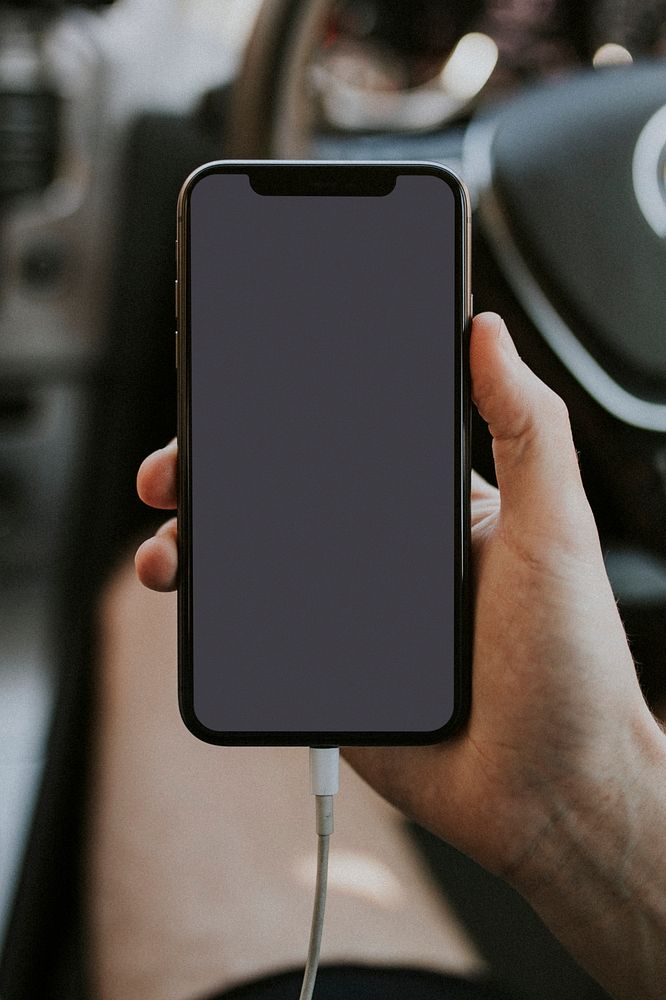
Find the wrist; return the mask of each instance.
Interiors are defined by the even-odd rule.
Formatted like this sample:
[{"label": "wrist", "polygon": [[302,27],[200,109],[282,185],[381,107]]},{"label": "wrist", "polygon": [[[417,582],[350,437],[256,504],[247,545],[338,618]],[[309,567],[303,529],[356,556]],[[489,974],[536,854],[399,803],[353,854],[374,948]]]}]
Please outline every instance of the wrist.
[{"label": "wrist", "polygon": [[587,865],[596,860],[605,869],[614,873],[622,856],[624,869],[633,856],[627,856],[627,846],[642,842],[642,834],[654,834],[655,827],[650,828],[648,814],[666,807],[663,793],[666,788],[666,734],[645,707],[625,733],[619,734],[608,751],[587,759],[570,779],[562,781],[547,794],[548,806],[543,810],[544,822],[527,851],[506,878],[533,903],[570,879],[571,866]]},{"label": "wrist", "polygon": [[[603,760],[589,761],[567,788],[566,783],[554,792],[545,824],[518,866],[507,874],[510,882],[527,899],[555,935],[590,973],[617,997],[657,997],[650,984],[657,982],[657,965],[663,983],[663,941],[666,937],[666,853],[663,849],[666,827],[666,736],[647,708],[637,713],[633,727],[618,738]],[[646,959],[646,941],[654,940],[656,952]]]}]

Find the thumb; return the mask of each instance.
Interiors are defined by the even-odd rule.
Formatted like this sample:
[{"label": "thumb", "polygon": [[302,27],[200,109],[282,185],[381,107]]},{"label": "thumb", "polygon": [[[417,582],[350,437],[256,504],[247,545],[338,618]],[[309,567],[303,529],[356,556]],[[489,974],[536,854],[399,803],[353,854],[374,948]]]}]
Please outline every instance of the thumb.
[{"label": "thumb", "polygon": [[495,468],[501,499],[501,518],[505,528],[515,537],[557,538],[560,543],[572,542],[577,548],[584,539],[596,538],[592,515],[583,489],[567,411],[564,402],[529,369],[520,358],[503,321],[495,313],[484,313],[474,319],[471,338],[470,357],[473,399],[492,436]]}]

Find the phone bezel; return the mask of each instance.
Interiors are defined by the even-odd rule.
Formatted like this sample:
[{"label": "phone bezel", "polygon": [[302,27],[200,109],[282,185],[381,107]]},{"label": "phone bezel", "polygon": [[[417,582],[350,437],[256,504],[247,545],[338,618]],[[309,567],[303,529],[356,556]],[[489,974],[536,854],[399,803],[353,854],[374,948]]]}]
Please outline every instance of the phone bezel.
[{"label": "phone bezel", "polygon": [[[398,161],[249,161],[221,160],[204,164],[190,174],[184,183],[178,199],[176,257],[177,265],[176,306],[177,310],[178,424],[179,459],[178,468],[178,514],[180,573],[178,593],[178,671],[179,706],[183,721],[192,734],[209,744],[235,746],[425,745],[439,742],[457,731],[467,719],[470,708],[472,616],[470,585],[470,406],[469,341],[471,322],[470,257],[470,200],[464,184],[453,171],[437,163]],[[191,433],[189,276],[190,200],[198,181],[213,173],[246,173],[254,190],[256,184],[268,193],[375,195],[389,193],[399,175],[436,175],[453,190],[455,205],[455,413],[457,418],[455,476],[455,560],[459,570],[455,589],[454,708],[450,719],[439,729],[427,732],[319,732],[236,732],[211,730],[200,722],[194,711],[193,671],[191,508]]]}]

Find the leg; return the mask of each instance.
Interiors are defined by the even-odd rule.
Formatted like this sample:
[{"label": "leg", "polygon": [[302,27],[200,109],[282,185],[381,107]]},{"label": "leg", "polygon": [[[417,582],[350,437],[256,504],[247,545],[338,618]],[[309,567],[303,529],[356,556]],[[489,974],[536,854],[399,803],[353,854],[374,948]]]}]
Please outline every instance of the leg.
[{"label": "leg", "polygon": [[[111,583],[100,608],[101,672],[97,735],[97,762],[92,805],[88,887],[97,993],[102,1000],[183,1000],[304,962],[311,910],[315,859],[314,804],[307,787],[307,753],[304,749],[218,748],[200,743],[185,730],[176,707],[176,597],[148,593],[135,580],[132,568],[127,564]],[[468,938],[432,886],[408,840],[400,816],[343,765],[331,851],[329,894],[322,960],[411,965],[473,975],[483,968]]]}]

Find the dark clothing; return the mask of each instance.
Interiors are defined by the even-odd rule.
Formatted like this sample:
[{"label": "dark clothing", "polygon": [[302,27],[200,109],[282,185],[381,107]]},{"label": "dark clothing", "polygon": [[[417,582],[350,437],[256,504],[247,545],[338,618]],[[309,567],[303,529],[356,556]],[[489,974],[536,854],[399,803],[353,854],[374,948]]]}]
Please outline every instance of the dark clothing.
[{"label": "dark clothing", "polygon": [[[318,973],[315,991],[316,1000],[510,1000],[509,996],[489,984],[417,969],[353,966],[322,966]],[[294,970],[246,983],[209,1000],[298,1000],[303,974],[301,970]]]}]

